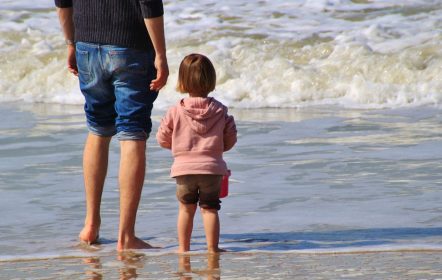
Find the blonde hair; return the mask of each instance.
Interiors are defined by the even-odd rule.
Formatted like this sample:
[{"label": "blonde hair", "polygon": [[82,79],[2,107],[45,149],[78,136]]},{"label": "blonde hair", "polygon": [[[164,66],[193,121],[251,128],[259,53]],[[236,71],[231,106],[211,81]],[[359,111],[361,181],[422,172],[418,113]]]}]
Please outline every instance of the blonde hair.
[{"label": "blonde hair", "polygon": [[208,94],[215,89],[216,81],[216,73],[212,63],[206,56],[199,54],[190,54],[185,57],[182,61],[179,68],[178,80],[176,90],[182,93],[190,93],[195,94],[201,97],[207,97]]}]

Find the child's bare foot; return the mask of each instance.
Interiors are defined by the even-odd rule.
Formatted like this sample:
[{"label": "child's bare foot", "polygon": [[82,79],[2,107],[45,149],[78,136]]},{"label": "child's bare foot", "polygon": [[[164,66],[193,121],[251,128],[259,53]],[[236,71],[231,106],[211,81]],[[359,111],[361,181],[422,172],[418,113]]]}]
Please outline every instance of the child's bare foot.
[{"label": "child's bare foot", "polygon": [[160,247],[154,247],[149,244],[146,242],[136,237],[132,238],[134,239],[130,239],[122,241],[120,240],[118,241],[117,250],[120,251],[135,249],[155,249]]},{"label": "child's bare foot", "polygon": [[210,248],[209,250],[208,248],[208,253],[211,254],[215,254],[225,252],[227,251],[225,249],[217,248]]},{"label": "child's bare foot", "polygon": [[190,249],[191,248],[187,248],[185,247],[179,246],[177,250],[176,249],[175,253],[180,254],[184,254],[189,253]]},{"label": "child's bare foot", "polygon": [[99,227],[88,226],[84,226],[84,227],[80,233],[79,236],[80,241],[85,243],[89,245],[98,243],[99,233]]}]

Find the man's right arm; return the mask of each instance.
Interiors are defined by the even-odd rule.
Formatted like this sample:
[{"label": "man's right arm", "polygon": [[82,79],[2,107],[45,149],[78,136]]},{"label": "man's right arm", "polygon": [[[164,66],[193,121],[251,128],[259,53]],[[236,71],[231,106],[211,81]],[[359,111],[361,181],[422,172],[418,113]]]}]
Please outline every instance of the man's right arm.
[{"label": "man's right arm", "polygon": [[68,55],[67,56],[67,66],[69,71],[75,75],[78,75],[78,71],[76,63],[75,50],[74,38],[75,34],[75,30],[73,20],[73,15],[72,0],[55,0],[55,4],[57,7],[57,11],[59,19],[60,24],[63,31],[67,48]]}]

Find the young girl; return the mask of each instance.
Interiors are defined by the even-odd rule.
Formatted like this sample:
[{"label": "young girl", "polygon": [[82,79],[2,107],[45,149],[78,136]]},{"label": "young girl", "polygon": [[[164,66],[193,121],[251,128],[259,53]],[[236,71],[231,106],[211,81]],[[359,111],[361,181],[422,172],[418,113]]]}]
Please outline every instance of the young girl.
[{"label": "young girl", "polygon": [[184,58],[180,65],[178,79],[177,90],[182,93],[188,93],[189,97],[181,100],[174,106],[169,109],[166,115],[162,120],[156,136],[159,143],[163,148],[171,149],[174,157],[174,162],[171,168],[171,177],[175,177],[177,184],[176,194],[179,201],[179,210],[177,226],[179,246],[178,253],[190,251],[190,242],[193,226],[193,221],[198,201],[200,207],[204,225],[208,250],[211,253],[222,251],[218,248],[220,227],[218,213],[220,206],[219,194],[222,177],[228,170],[222,156],[224,151],[231,149],[236,142],[237,136],[236,126],[233,117],[227,114],[227,107],[208,95],[215,88],[216,80],[216,75],[214,67],[208,58],[199,54],[190,54]]}]

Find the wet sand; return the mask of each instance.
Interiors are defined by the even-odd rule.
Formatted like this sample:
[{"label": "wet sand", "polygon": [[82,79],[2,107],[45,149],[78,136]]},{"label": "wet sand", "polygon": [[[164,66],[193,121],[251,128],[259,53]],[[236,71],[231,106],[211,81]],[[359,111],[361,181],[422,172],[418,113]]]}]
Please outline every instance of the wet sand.
[{"label": "wet sand", "polygon": [[442,279],[442,251],[398,252],[376,252],[348,254],[329,254],[263,253],[223,253],[219,256],[200,254],[181,256],[170,254],[155,256],[133,253],[118,257],[117,253],[106,256],[71,257],[0,262],[1,279],[402,279]]}]

